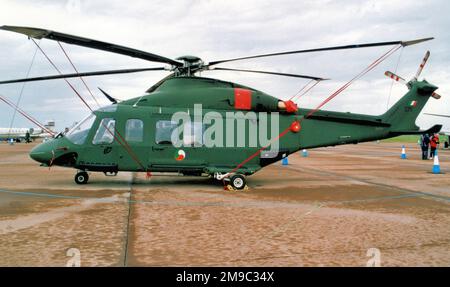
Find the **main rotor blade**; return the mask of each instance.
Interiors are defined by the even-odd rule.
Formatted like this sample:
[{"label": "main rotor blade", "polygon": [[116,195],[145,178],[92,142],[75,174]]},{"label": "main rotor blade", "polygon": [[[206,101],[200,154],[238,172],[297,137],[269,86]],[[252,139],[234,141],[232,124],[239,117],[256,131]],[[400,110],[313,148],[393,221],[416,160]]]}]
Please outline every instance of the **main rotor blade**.
[{"label": "main rotor blade", "polygon": [[415,76],[416,80],[420,75],[430,55],[430,51],[427,51],[417,71]]},{"label": "main rotor blade", "polygon": [[321,48],[317,48],[301,50],[274,53],[243,57],[229,59],[216,61],[213,61],[209,63],[210,66],[222,63],[241,60],[248,59],[267,57],[285,55],[294,54],[315,52],[337,50],[342,50],[349,49],[362,48],[382,46],[386,46],[399,44],[403,46],[408,46],[420,43],[426,41],[435,39],[431,37],[432,38],[426,38],[409,41],[402,41],[380,42],[374,43],[356,44],[340,46],[327,47]]},{"label": "main rotor blade", "polygon": [[155,71],[166,70],[162,67],[158,67],[156,68],[149,68],[131,69],[111,70],[91,72],[77,73],[57,75],[39,77],[10,80],[4,81],[0,81],[0,84],[5,84],[25,82],[48,80],[67,78],[81,77],[92,76],[109,75],[114,74],[119,74],[132,73],[150,71]]},{"label": "main rotor blade", "polygon": [[291,77],[300,78],[310,79],[318,81],[325,80],[329,80],[324,78],[309,76],[305,75],[293,74],[283,73],[273,72],[263,71],[253,70],[239,69],[225,68],[216,67],[209,69],[212,70],[231,71],[245,72],[258,73],[274,75]]},{"label": "main rotor blade", "polygon": [[76,45],[96,49],[142,59],[154,62],[158,62],[165,63],[177,66],[182,66],[183,64],[177,61],[165,57],[139,50],[96,40],[81,37],[38,28],[29,27],[7,26],[1,26],[0,29],[20,33],[36,39],[40,39],[44,38]]}]

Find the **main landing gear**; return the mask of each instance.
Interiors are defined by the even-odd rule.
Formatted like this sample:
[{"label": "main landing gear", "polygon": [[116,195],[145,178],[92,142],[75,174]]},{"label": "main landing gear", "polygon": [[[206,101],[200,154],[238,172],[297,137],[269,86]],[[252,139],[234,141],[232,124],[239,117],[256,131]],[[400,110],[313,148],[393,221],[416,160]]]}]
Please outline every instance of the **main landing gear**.
[{"label": "main landing gear", "polygon": [[217,180],[222,180],[224,183],[224,188],[230,190],[230,191],[235,190],[239,190],[248,189],[247,185],[246,184],[246,179],[244,175],[242,174],[232,174],[226,173],[228,174],[215,173],[214,176]]},{"label": "main landing gear", "polygon": [[234,174],[230,179],[230,183],[233,188],[237,190],[241,190],[245,188],[246,186],[246,179],[244,175],[240,174]]},{"label": "main landing gear", "polygon": [[83,171],[79,171],[75,176],[75,182],[78,184],[86,184],[88,182],[89,178],[89,176],[87,172]]}]

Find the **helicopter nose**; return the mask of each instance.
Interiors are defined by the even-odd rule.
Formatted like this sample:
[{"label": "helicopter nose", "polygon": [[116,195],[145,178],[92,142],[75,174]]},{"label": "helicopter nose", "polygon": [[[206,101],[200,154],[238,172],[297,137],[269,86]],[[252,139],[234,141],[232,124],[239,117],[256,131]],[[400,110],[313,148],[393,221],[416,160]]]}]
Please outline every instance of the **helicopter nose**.
[{"label": "helicopter nose", "polygon": [[35,147],[30,151],[29,156],[34,160],[38,162],[48,164],[52,158],[52,155],[51,150],[46,143],[41,143]]}]

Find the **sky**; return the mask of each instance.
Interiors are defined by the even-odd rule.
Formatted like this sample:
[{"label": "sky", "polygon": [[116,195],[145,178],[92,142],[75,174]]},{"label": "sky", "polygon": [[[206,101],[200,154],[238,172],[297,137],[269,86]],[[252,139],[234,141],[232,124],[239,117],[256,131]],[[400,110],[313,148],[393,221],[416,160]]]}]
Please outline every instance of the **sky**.
[{"label": "sky", "polygon": [[[431,56],[421,76],[439,87],[440,100],[430,99],[424,109],[425,113],[450,114],[450,16],[450,1],[441,0],[427,1],[390,0],[364,1],[301,1],[297,0],[275,1],[238,1],[188,0],[166,1],[71,0],[65,1],[37,0],[0,0],[0,25],[28,26],[48,29],[127,46],[172,58],[184,55],[195,55],[207,62],[217,60],[259,54],[340,45],[385,41],[408,40],[427,37],[436,37],[433,41],[401,49],[326,105],[322,109],[375,115],[383,113],[408,91],[406,86],[392,81],[383,75],[386,70],[397,71],[397,74],[408,80],[414,76],[426,51],[430,50]],[[392,47],[378,47],[350,50],[282,56],[225,63],[222,67],[252,69],[311,75],[331,79],[318,85],[298,101],[300,107],[313,108]],[[56,120],[57,129],[61,130],[88,115],[89,111],[62,79],[21,84],[0,85],[0,95],[16,103],[23,89],[19,106],[41,122]],[[0,80],[24,78],[31,64],[30,77],[57,74],[54,69],[39,51],[31,65],[36,46],[23,35],[0,30]],[[84,79],[102,106],[109,103],[96,88],[100,87],[114,97],[123,100],[141,96],[146,89],[168,74],[166,71],[91,77]],[[288,99],[304,86],[309,80],[265,75],[233,72],[205,71],[200,75],[239,83],[262,91],[281,99]],[[125,68],[158,67],[162,65],[134,58],[67,44],[62,44],[80,72]],[[72,68],[56,42],[43,39],[40,44],[47,54],[64,73],[73,73]],[[444,124],[444,130],[450,131],[450,120],[421,114],[416,122],[423,130],[435,124]],[[0,127],[9,127],[14,111],[0,101]],[[97,106],[79,79],[70,80],[92,107]],[[31,127],[34,126],[20,115],[16,115],[13,127]]]}]

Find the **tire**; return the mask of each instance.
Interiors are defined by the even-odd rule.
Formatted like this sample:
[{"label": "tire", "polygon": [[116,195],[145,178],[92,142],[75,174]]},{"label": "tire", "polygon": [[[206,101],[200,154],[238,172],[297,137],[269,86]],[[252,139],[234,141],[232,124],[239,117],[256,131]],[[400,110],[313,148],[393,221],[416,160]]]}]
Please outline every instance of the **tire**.
[{"label": "tire", "polygon": [[88,173],[86,172],[78,172],[75,176],[75,182],[78,184],[87,184],[87,183],[89,179]]},{"label": "tire", "polygon": [[230,180],[230,183],[234,189],[239,190],[241,190],[245,188],[246,184],[246,180],[244,176],[240,174],[236,174],[232,176]]}]

